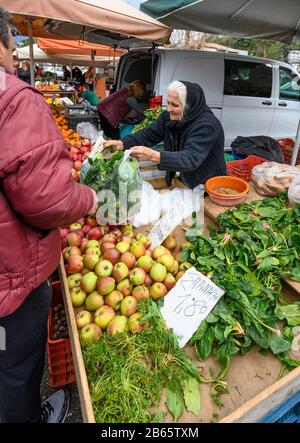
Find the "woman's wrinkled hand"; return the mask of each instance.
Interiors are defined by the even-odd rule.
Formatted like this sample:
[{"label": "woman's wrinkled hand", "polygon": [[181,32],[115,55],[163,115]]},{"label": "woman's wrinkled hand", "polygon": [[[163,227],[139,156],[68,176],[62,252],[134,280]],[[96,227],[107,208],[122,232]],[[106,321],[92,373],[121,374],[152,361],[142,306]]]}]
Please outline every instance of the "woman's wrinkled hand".
[{"label": "woman's wrinkled hand", "polygon": [[106,140],[104,141],[103,142],[103,147],[106,149],[111,147],[115,147],[118,151],[120,151],[124,149],[123,142],[120,140]]},{"label": "woman's wrinkled hand", "polygon": [[136,146],[130,149],[132,158],[133,157],[135,157],[139,160],[144,161],[151,161],[157,163],[161,162],[160,161],[160,152],[158,152],[148,147],[142,146]]}]

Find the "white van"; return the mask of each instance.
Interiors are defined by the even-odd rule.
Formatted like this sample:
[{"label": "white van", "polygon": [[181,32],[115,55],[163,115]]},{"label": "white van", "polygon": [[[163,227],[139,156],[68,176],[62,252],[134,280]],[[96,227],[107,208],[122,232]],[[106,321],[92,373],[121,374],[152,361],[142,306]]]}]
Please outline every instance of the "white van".
[{"label": "white van", "polygon": [[238,136],[247,136],[266,135],[276,139],[283,138],[290,138],[295,139],[300,116],[300,82],[299,73],[288,64],[272,60],[249,56],[217,52],[194,50],[163,48],[156,48],[153,54],[152,49],[133,50],[121,57],[118,66],[115,88],[117,90],[137,79],[144,81],[146,85],[146,99],[150,98],[150,93],[163,97],[161,105],[166,106],[167,86],[172,80],[185,80],[200,84],[205,92],[207,103],[222,123],[225,133],[225,147],[229,147],[234,139]]}]

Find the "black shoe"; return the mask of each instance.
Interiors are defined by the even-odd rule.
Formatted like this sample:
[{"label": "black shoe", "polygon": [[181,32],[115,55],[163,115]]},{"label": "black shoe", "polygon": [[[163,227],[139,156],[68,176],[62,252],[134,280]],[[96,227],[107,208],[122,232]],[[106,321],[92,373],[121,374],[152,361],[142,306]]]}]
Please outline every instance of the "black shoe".
[{"label": "black shoe", "polygon": [[69,391],[65,389],[60,389],[55,392],[44,401],[41,405],[41,423],[62,423],[64,422],[68,412],[70,403],[70,398]]}]

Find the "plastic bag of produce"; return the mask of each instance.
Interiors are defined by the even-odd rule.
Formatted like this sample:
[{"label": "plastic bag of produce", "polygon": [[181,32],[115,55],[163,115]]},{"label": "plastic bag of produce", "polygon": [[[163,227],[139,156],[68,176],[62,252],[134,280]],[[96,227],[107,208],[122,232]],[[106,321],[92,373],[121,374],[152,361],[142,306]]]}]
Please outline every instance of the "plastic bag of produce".
[{"label": "plastic bag of produce", "polygon": [[103,154],[98,152],[91,168],[85,179],[85,183],[94,189],[97,193],[99,204],[99,208],[96,214],[96,217],[99,224],[121,225],[126,223],[133,218],[136,213],[140,210],[141,203],[142,179],[137,160],[130,157],[130,151],[122,152],[118,151],[109,158],[105,158]]},{"label": "plastic bag of produce", "polygon": [[291,204],[300,204],[300,173],[299,175],[295,175],[289,187],[288,193],[288,197]]},{"label": "plastic bag of produce", "polygon": [[289,187],[294,177],[300,175],[300,170],[294,167],[285,164],[281,164],[276,162],[264,162],[259,165],[255,166],[252,170],[253,177],[252,178],[254,184],[257,192],[261,195],[266,196],[277,196],[281,192],[286,191]]}]

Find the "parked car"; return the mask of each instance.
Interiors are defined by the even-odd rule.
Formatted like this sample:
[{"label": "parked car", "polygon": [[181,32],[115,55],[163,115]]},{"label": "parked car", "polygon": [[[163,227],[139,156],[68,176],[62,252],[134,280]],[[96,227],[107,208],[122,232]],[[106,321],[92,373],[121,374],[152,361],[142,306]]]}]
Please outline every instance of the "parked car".
[{"label": "parked car", "polygon": [[144,81],[146,85],[145,101],[148,102],[151,93],[162,97],[162,105],[166,107],[167,86],[173,80],[185,80],[199,83],[205,92],[207,103],[222,123],[225,133],[225,147],[230,146],[232,141],[239,135],[245,136],[266,135],[276,139],[283,138],[295,138],[299,121],[300,111],[300,82],[299,73],[288,64],[273,60],[243,55],[195,50],[188,50],[165,48],[157,48],[154,52],[148,49],[130,51],[121,57],[118,65],[115,88],[117,90],[137,79]]}]

